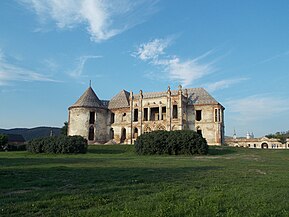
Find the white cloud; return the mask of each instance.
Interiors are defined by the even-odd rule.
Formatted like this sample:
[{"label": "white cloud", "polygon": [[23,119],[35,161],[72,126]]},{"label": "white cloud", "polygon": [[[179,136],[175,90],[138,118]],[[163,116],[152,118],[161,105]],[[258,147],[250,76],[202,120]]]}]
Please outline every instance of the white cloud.
[{"label": "white cloud", "polygon": [[225,102],[225,106],[227,111],[231,113],[231,118],[239,122],[247,124],[249,127],[249,123],[256,121],[269,119],[275,116],[277,116],[284,112],[289,112],[289,100],[287,99],[270,96],[254,95],[240,99],[236,99]]},{"label": "white cloud", "polygon": [[79,77],[83,74],[83,70],[85,65],[87,61],[87,60],[92,59],[102,58],[100,57],[102,56],[89,55],[91,56],[82,56],[78,58],[77,63],[77,67],[70,73],[69,74],[70,76],[78,78]]},{"label": "white cloud", "polygon": [[[153,12],[152,8],[157,1],[155,0],[140,1],[120,0],[112,0],[108,1],[98,0],[55,0],[44,1],[40,0],[21,0],[19,1],[29,6],[39,17],[41,22],[44,23],[52,19],[60,29],[73,28],[82,24],[86,25],[87,30],[91,36],[91,40],[99,42],[110,38],[142,22],[146,16]],[[134,11],[141,9],[141,13],[135,14]]]},{"label": "white cloud", "polygon": [[165,64],[170,80],[176,81],[174,80],[180,81],[182,85],[186,87],[187,86],[193,83],[193,81],[197,80],[210,73],[213,71],[211,64],[201,64],[196,60],[198,59],[194,59],[183,61],[182,62],[179,58],[175,57],[176,58],[171,59]]},{"label": "white cloud", "polygon": [[164,54],[164,49],[168,47],[171,41],[170,39],[155,39],[148,42],[149,43],[144,43],[140,45],[135,53],[133,53],[133,56],[138,58],[144,61],[151,60],[156,60],[160,55]]},{"label": "white cloud", "polygon": [[7,85],[9,82],[14,81],[40,81],[59,82],[55,80],[50,78],[49,77],[38,72],[20,67],[7,62],[4,55],[2,51],[0,49],[0,86]]},{"label": "white cloud", "polygon": [[245,78],[237,78],[235,79],[228,79],[222,80],[212,83],[206,85],[206,89],[210,92],[213,92],[217,90],[222,89],[229,88],[230,86],[249,79]]},{"label": "white cloud", "polygon": [[191,59],[186,60],[182,60],[178,57],[174,56],[165,56],[165,50],[171,43],[172,39],[155,39],[145,43],[141,44],[137,49],[137,51],[131,55],[143,61],[149,61],[149,63],[155,66],[160,66],[162,70],[166,73],[166,78],[170,80],[180,82],[184,86],[190,85],[195,81],[210,73],[211,73],[215,70],[212,65],[212,63],[201,63],[203,59],[209,56],[213,52],[212,50],[198,57]]}]

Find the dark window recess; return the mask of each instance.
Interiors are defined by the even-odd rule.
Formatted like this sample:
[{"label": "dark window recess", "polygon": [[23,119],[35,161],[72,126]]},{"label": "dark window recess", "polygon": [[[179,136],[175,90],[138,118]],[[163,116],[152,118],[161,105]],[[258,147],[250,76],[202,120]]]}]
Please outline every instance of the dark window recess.
[{"label": "dark window recess", "polygon": [[113,139],[114,139],[114,131],[112,127],[110,130],[110,138]]},{"label": "dark window recess", "polygon": [[148,108],[144,108],[144,121],[148,121]]},{"label": "dark window recess", "polygon": [[111,123],[114,123],[115,121],[115,114],[113,113],[111,113]]},{"label": "dark window recess", "polygon": [[165,120],[166,118],[166,107],[162,107],[162,119],[160,120]]},{"label": "dark window recess", "polygon": [[151,115],[150,119],[151,121],[155,121],[159,120],[159,108],[157,107],[153,108],[151,108],[150,112],[151,110]]},{"label": "dark window recess", "polygon": [[134,120],[135,122],[138,121],[138,109],[134,109]]},{"label": "dark window recess", "polygon": [[122,121],[126,121],[126,113],[123,113],[122,117]]},{"label": "dark window recess", "polygon": [[178,112],[177,105],[173,105],[173,119],[179,118],[178,117]]},{"label": "dark window recess", "polygon": [[90,115],[89,124],[94,124],[95,122],[95,112],[90,112]]},{"label": "dark window recess", "polygon": [[196,110],[196,119],[197,121],[201,121],[202,119],[202,110]]},{"label": "dark window recess", "polygon": [[94,127],[91,126],[89,129],[89,134],[88,139],[91,141],[95,140],[94,139]]},{"label": "dark window recess", "polygon": [[201,129],[197,129],[197,133],[202,136],[202,130]]},{"label": "dark window recess", "polygon": [[218,122],[218,109],[215,109],[215,122]]}]

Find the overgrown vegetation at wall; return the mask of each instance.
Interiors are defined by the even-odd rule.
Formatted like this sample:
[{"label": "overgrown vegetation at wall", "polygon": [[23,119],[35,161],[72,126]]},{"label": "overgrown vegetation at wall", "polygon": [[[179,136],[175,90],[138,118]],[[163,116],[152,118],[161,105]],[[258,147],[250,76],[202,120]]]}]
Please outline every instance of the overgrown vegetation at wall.
[{"label": "overgrown vegetation at wall", "polygon": [[143,134],[136,139],[135,144],[135,148],[137,153],[141,155],[164,154],[174,155],[185,154],[199,154],[203,155],[208,153],[208,145],[206,140],[200,135],[194,131],[184,130],[178,131],[155,131],[148,133]]},{"label": "overgrown vegetation at wall", "polygon": [[88,145],[87,144],[87,140],[80,136],[61,136],[57,137],[49,137],[38,139],[30,140],[26,146],[27,150],[32,153],[54,153],[58,154],[79,153],[86,153]]},{"label": "overgrown vegetation at wall", "polygon": [[265,136],[268,138],[274,138],[279,140],[279,142],[282,142],[280,143],[285,144],[287,140],[289,137],[289,131],[285,131],[287,132],[277,132],[274,134],[269,134]]}]

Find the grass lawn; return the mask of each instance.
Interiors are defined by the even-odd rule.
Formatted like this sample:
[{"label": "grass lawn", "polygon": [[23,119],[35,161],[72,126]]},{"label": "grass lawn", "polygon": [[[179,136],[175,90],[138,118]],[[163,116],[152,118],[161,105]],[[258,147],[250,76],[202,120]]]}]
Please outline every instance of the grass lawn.
[{"label": "grass lawn", "polygon": [[211,148],[209,156],[139,156],[134,154],[134,146],[118,145],[110,146],[90,146],[88,154],[72,155],[32,154],[25,152],[0,152],[0,216],[113,216],[235,216],[289,216],[289,150],[261,150],[240,148],[216,147]]}]

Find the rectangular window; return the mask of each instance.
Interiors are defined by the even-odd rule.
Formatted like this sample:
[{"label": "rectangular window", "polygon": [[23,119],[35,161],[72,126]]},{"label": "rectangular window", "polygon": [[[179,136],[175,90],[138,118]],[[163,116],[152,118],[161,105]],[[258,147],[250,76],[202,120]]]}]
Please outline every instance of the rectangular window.
[{"label": "rectangular window", "polygon": [[151,110],[151,115],[150,119],[151,121],[155,121],[159,120],[159,108],[157,107],[153,108],[151,108],[150,112]]},{"label": "rectangular window", "polygon": [[148,108],[144,108],[144,121],[148,121]]},{"label": "rectangular window", "polygon": [[162,120],[166,120],[166,107],[162,107]]},{"label": "rectangular window", "polygon": [[221,120],[221,109],[215,109],[215,122],[220,122]]},{"label": "rectangular window", "polygon": [[173,105],[173,119],[177,119],[178,117],[178,110],[177,105]]},{"label": "rectangular window", "polygon": [[134,122],[137,122],[138,120],[138,109],[134,109]]},{"label": "rectangular window", "polygon": [[94,124],[95,122],[95,112],[90,112],[90,115],[89,124]]},{"label": "rectangular window", "polygon": [[115,121],[115,114],[113,113],[111,113],[111,123],[112,125]]},{"label": "rectangular window", "polygon": [[122,117],[122,121],[126,121],[126,113],[123,113]]},{"label": "rectangular window", "polygon": [[196,119],[197,121],[201,121],[202,119],[202,110],[196,110]]}]

